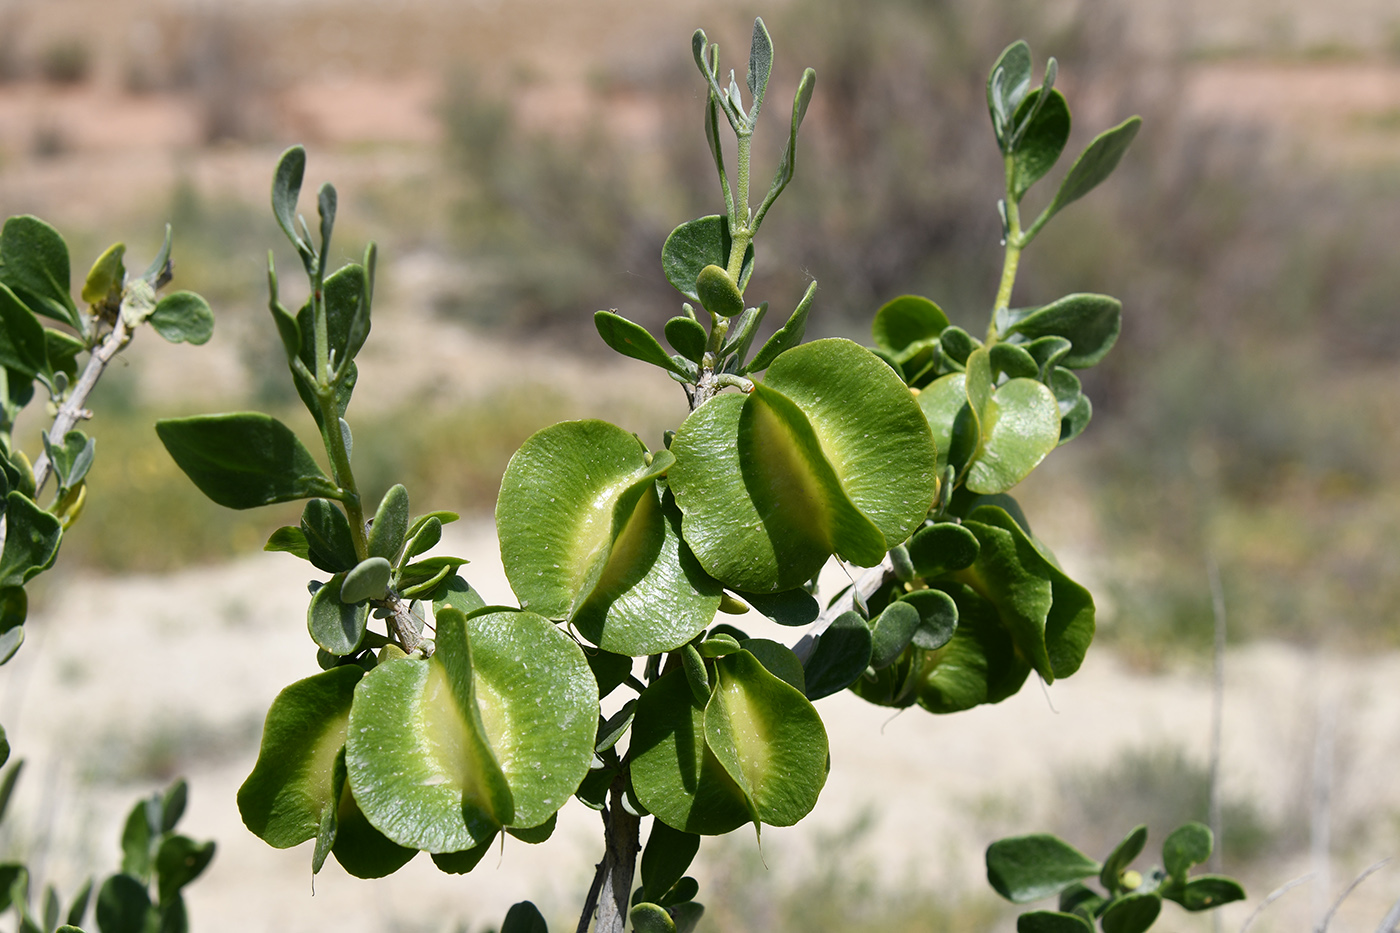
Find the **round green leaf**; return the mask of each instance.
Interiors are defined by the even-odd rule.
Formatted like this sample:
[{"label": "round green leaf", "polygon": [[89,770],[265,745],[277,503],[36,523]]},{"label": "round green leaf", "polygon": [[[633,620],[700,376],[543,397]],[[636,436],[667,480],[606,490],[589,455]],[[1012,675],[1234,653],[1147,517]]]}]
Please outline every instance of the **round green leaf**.
[{"label": "round green leaf", "polygon": [[838,616],[818,638],[815,646],[804,664],[805,695],[811,700],[819,699],[844,689],[856,681],[869,665],[873,649],[872,636],[869,626],[859,614],[852,610]]},{"label": "round green leaf", "polygon": [[53,227],[36,217],[28,215],[19,215],[8,218],[0,230],[0,281],[40,313],[68,324],[81,333],[83,326],[70,293],[71,276],[69,254],[63,238]]},{"label": "round green leaf", "polygon": [[914,534],[908,543],[907,550],[915,573],[922,578],[932,578],[971,566],[976,560],[980,546],[974,534],[962,525],[952,522],[939,522],[922,528]]},{"label": "round green leaf", "polygon": [[1175,879],[1183,879],[1194,866],[1204,863],[1210,856],[1214,847],[1213,832],[1206,826],[1198,822],[1188,822],[1179,827],[1170,834],[1163,843],[1163,863],[1169,876]]},{"label": "round green leaf", "polygon": [[913,295],[904,295],[888,302],[876,312],[872,325],[872,336],[877,346],[894,355],[898,355],[916,341],[937,338],[949,322],[943,311],[929,299]]},{"label": "round green leaf", "polygon": [[[305,551],[304,557],[320,569],[332,573],[347,571],[356,565],[356,553],[349,523],[343,511],[328,500],[317,498],[309,501],[304,508],[299,527]],[[266,549],[272,549],[274,541],[270,540]],[[293,548],[300,544],[292,539]]]},{"label": "round green leaf", "polygon": [[705,328],[694,319],[688,316],[677,316],[667,321],[664,331],[667,340],[680,355],[698,364],[702,360],[707,344],[708,336]]},{"label": "round green leaf", "polygon": [[215,843],[211,841],[200,843],[181,835],[169,835],[162,841],[157,852],[155,863],[158,885],[159,902],[167,905],[177,896],[181,888],[195,880],[211,862],[215,853]]},{"label": "round green leaf", "polygon": [[915,688],[918,704],[933,713],[957,712],[984,703],[998,702],[1019,690],[1030,670],[1029,664],[1019,655],[994,606],[966,587],[957,587],[952,594],[957,605],[958,622],[951,639],[938,650],[915,652]]},{"label": "round green leaf", "polygon": [[397,558],[405,542],[409,523],[409,498],[405,487],[398,483],[386,492],[378,507],[368,534],[367,547],[370,556],[383,558],[391,562]]},{"label": "round green leaf", "polygon": [[966,485],[971,491],[987,494],[1007,491],[1021,481],[1059,444],[1061,415],[1054,396],[1048,388],[1037,380],[1020,378],[1008,381],[998,388],[987,402],[980,419],[981,447],[969,470]]},{"label": "round green leaf", "polygon": [[1094,933],[1094,927],[1090,922],[1077,915],[1055,911],[1033,911],[1017,917],[1017,933]]},{"label": "round green leaf", "polygon": [[194,345],[202,345],[211,338],[214,328],[214,315],[207,301],[198,294],[188,291],[178,291],[164,296],[158,301],[147,320],[162,338],[170,342],[187,342]]},{"label": "round green leaf", "polygon": [[99,889],[95,910],[98,926],[105,933],[141,933],[154,928],[157,920],[146,886],[137,879],[125,874],[117,874],[109,877]]},{"label": "round green leaf", "polygon": [[872,651],[870,666],[877,670],[889,666],[905,650],[921,622],[920,613],[916,607],[907,602],[897,601],[891,603],[872,623]]},{"label": "round green leaf", "polygon": [[1161,910],[1162,904],[1162,897],[1155,892],[1131,894],[1112,902],[1100,917],[1100,923],[1104,933],[1145,933],[1155,921]]},{"label": "round green leaf", "polygon": [[805,695],[805,674],[801,662],[793,651],[785,645],[768,639],[754,638],[741,641],[739,646],[754,656],[769,672]]},{"label": "round green leaf", "polygon": [[382,599],[386,594],[392,571],[389,561],[382,557],[369,557],[347,572],[341,585],[339,596],[342,603],[354,604],[373,599]]},{"label": "round green leaf", "polygon": [[449,606],[436,614],[436,651],[429,660],[400,659],[381,664],[363,680],[351,712],[346,757],[351,790],[370,823],[398,844],[443,854],[473,848],[506,826],[529,828],[546,822],[578,786],[592,761],[597,709],[597,686],[579,646],[544,618],[529,612],[486,612],[469,619]]},{"label": "round green leaf", "polygon": [[328,808],[337,805],[333,779],[335,761],[345,744],[347,723],[354,691],[364,672],[358,665],[344,665],[292,684],[278,695],[267,713],[257,764],[238,792],[237,802],[243,821],[252,832],[277,849],[290,847],[315,837]]},{"label": "round green leaf", "polygon": [[958,609],[955,601],[948,594],[936,589],[926,589],[912,592],[901,597],[901,601],[913,606],[919,613],[920,621],[910,640],[915,647],[929,651],[941,648],[949,642],[955,633],[958,621]]},{"label": "round green leaf", "polygon": [[651,333],[641,326],[611,311],[597,311],[594,316],[595,326],[600,336],[608,346],[623,355],[656,365],[682,376],[686,376],[686,370],[669,356]]},{"label": "round green leaf", "polygon": [[1208,875],[1202,875],[1188,881],[1182,890],[1180,897],[1175,898],[1187,911],[1198,911],[1215,908],[1224,904],[1245,899],[1246,894],[1239,882],[1227,877]]},{"label": "round green leaf", "polygon": [[1097,874],[1102,866],[1059,838],[1047,833],[1001,839],[989,846],[986,855],[988,881],[999,894],[1015,903],[1026,903],[1052,896],[1080,879]]},{"label": "round green leaf", "polygon": [[660,820],[654,820],[641,856],[640,871],[644,899],[654,902],[665,896],[684,875],[699,850],[700,836],[676,830]]},{"label": "round green leaf", "polygon": [[368,617],[368,605],[349,603],[342,599],[342,588],[347,575],[337,574],[314,594],[308,607],[307,624],[310,635],[319,647],[333,655],[342,657],[353,653],[364,639]]},{"label": "round green leaf", "polygon": [[[0,587],[20,586],[53,565],[61,542],[63,531],[59,519],[43,509],[18,490],[11,490],[6,497],[4,518],[6,523],[4,543],[0,553]],[[12,598],[7,603],[7,608],[14,605]],[[11,611],[7,616],[14,618]]]},{"label": "round green leaf", "polygon": [[[710,215],[678,225],[668,236],[662,248],[662,264],[667,280],[690,301],[701,301],[696,289],[697,280],[702,270],[710,265],[728,268],[731,242],[727,218],[720,215]],[[754,260],[753,243],[745,251],[739,283],[740,289],[747,282]]]}]

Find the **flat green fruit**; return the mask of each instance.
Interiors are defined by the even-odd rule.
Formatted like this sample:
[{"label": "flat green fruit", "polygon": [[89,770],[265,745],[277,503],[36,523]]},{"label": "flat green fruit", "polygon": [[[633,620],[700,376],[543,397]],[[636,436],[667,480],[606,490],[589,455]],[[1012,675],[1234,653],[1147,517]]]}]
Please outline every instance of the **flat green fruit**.
[{"label": "flat green fruit", "polygon": [[712,620],[721,600],[720,585],[705,572],[680,537],[680,513],[667,497],[664,502],[655,481],[673,462],[672,454],[661,450],[648,463],[643,448],[633,435],[605,421],[564,422],[537,433],[513,456],[505,474],[497,507],[498,532],[507,576],[522,605],[547,617],[572,622],[586,639],[613,653],[637,656],[669,651],[690,640]]},{"label": "flat green fruit", "polygon": [[677,459],[667,479],[685,516],[684,536],[709,574],[738,591],[772,593],[795,588],[810,579],[833,552],[856,565],[871,566],[881,560],[889,547],[904,540],[925,517],[937,493],[936,452],[927,422],[901,378],[871,352],[847,340],[830,339],[802,345],[779,356],[768,369],[763,383],[745,398],[723,394],[690,414],[670,446]]},{"label": "flat green fruit", "polygon": [[810,812],[825,781],[828,757],[827,736],[817,712],[800,692],[768,672],[750,652],[740,651],[714,660],[717,686],[705,708],[697,707],[683,672],[671,671],[658,680],[640,697],[633,726],[632,779],[639,801],[665,824],[688,833],[723,834],[749,822],[789,826]]},{"label": "flat green fruit", "polygon": [[563,805],[589,769],[596,722],[597,686],[579,647],[547,620],[530,612],[487,612],[468,620],[459,610],[444,606],[436,615],[436,651],[430,660],[402,659],[382,663],[361,682],[350,717],[345,759],[352,793],[370,823],[395,843],[436,853],[458,852],[480,845],[503,827],[529,828],[545,822]]},{"label": "flat green fruit", "polygon": [[315,837],[328,809],[339,804],[334,791],[334,764],[346,741],[346,731],[354,690],[365,671],[356,665],[344,665],[294,683],[280,692],[267,713],[257,764],[238,792],[238,807],[246,827],[273,847],[288,848]]}]

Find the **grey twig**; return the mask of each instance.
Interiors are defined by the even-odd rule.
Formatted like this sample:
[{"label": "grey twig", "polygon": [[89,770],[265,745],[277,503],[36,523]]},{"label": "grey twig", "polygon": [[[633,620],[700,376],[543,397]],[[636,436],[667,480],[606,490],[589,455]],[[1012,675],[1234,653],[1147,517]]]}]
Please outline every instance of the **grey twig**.
[{"label": "grey twig", "polygon": [[1239,933],[1246,933],[1256,920],[1268,906],[1291,890],[1313,879],[1315,875],[1310,872],[1283,884],[1266,896],[1240,927]]},{"label": "grey twig", "polygon": [[887,583],[896,578],[891,558],[887,554],[880,564],[867,570],[840,596],[822,613],[792,649],[800,661],[806,663],[815,647],[817,638],[842,614],[856,608],[856,596],[858,592],[863,605]]},{"label": "grey twig", "polygon": [[1314,933],[1325,933],[1334,916],[1348,896],[1368,877],[1386,865],[1391,860],[1387,858],[1379,861],[1370,866],[1358,875],[1344,890],[1324,916],[1316,928]]}]

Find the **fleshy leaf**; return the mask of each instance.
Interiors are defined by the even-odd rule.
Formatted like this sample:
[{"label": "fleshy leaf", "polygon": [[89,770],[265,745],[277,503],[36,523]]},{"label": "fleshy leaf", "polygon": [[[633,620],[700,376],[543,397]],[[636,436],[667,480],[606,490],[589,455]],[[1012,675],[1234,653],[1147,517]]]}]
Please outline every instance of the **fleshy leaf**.
[{"label": "fleshy leaf", "polygon": [[1030,666],[1018,653],[994,606],[967,587],[953,587],[950,593],[956,603],[958,619],[952,638],[938,650],[916,652],[913,688],[919,706],[938,714],[957,712],[984,703],[995,703],[1017,692],[1029,674]]},{"label": "fleshy leaf", "polygon": [[990,73],[987,88],[987,102],[997,139],[1004,153],[1006,152],[1007,132],[1012,126],[1011,119],[1029,90],[1032,74],[1031,50],[1025,41],[1017,41],[1006,48],[997,59]]},{"label": "fleshy leaf", "polygon": [[1043,104],[1039,104],[1039,98],[1045,93],[1043,87],[1029,93],[1018,107],[1013,122],[1018,126],[1036,110],[1029,125],[1022,133],[1013,156],[1012,195],[1019,204],[1027,191],[1051,169],[1059,158],[1069,137],[1071,122],[1070,112],[1065,98],[1058,90],[1052,89]]},{"label": "fleshy leaf", "polygon": [[0,552],[0,587],[21,586],[38,574],[52,566],[58,552],[63,532],[59,519],[42,509],[18,490],[12,490],[7,494],[5,511],[6,531],[3,548]]},{"label": "fleshy leaf", "polygon": [[1059,838],[1045,833],[1003,839],[993,843],[987,850],[986,861],[989,882],[1000,895],[1015,903],[1026,903],[1052,896],[1073,883],[1098,873],[1102,866]]},{"label": "fleshy leaf", "polygon": [[170,904],[179,894],[180,889],[195,880],[211,862],[215,853],[215,844],[212,840],[200,844],[182,835],[172,835],[165,838],[158,849],[155,862],[158,881],[158,894],[161,905]]},{"label": "fleshy leaf", "polygon": [[319,648],[337,656],[345,656],[354,652],[364,639],[368,617],[368,606],[364,604],[357,605],[343,601],[341,597],[345,574],[337,574],[314,594],[308,607],[308,631]]},{"label": "fleshy leaf", "polygon": [[[970,491],[986,494],[1005,492],[1021,481],[1059,444],[1061,415],[1053,393],[1042,383],[1033,379],[1013,379],[997,387],[980,410],[972,399],[972,367],[970,359],[968,390],[970,403],[979,415],[980,448],[969,469],[966,485]],[[979,350],[973,358],[984,357],[985,351]]]},{"label": "fleshy leaf", "polygon": [[1162,897],[1155,892],[1130,894],[1112,902],[1100,917],[1100,923],[1104,933],[1145,933],[1157,919],[1162,907]]},{"label": "fleshy leaf", "polygon": [[1146,825],[1140,825],[1132,830],[1114,849],[1106,859],[1100,872],[1099,881],[1108,891],[1117,891],[1121,886],[1120,877],[1143,850],[1148,836],[1148,831]]},{"label": "fleshy leaf", "polygon": [[[668,281],[690,301],[700,302],[696,287],[697,278],[705,267],[711,265],[728,268],[731,242],[727,218],[720,215],[709,215],[682,224],[674,229],[664,243],[662,253],[663,270]],[[737,284],[741,291],[745,286],[753,265],[753,246],[751,242],[743,259],[743,268]]]},{"label": "fleshy leaf", "polygon": [[328,809],[339,805],[333,779],[336,760],[343,748],[354,690],[365,671],[350,663],[297,682],[284,689],[273,702],[267,714],[257,764],[238,792],[238,809],[247,828],[275,848],[289,848],[316,836]]},{"label": "fleshy leaf", "polygon": [[1195,865],[1202,864],[1208,860],[1214,848],[1213,833],[1206,825],[1196,822],[1188,822],[1179,827],[1170,834],[1163,843],[1163,863],[1168,875],[1175,879],[1183,879]]},{"label": "fleshy leaf", "polygon": [[704,308],[714,314],[727,318],[735,317],[744,311],[744,302],[742,294],[736,284],[722,267],[713,264],[705,266],[697,276],[695,288],[698,298]]},{"label": "fleshy leaf", "polygon": [[202,345],[211,338],[214,328],[214,315],[207,301],[199,295],[190,291],[177,291],[164,296],[158,301],[147,320],[160,336],[170,342],[187,342],[193,345]]},{"label": "fleshy leaf", "polygon": [[932,578],[971,566],[977,558],[980,546],[975,535],[968,529],[954,522],[939,522],[918,530],[908,542],[907,549],[914,571],[919,577]]},{"label": "fleshy leaf", "polygon": [[1198,911],[1215,908],[1224,904],[1245,899],[1246,893],[1238,881],[1227,877],[1210,875],[1202,875],[1188,881],[1179,895],[1172,898],[1188,911]]},{"label": "fleshy leaf", "polygon": [[309,501],[305,507],[300,521],[299,530],[304,540],[304,556],[318,568],[331,573],[347,571],[357,564],[352,534],[349,523],[343,512],[328,500],[316,498]]},{"label": "fleshy leaf", "polygon": [[918,404],[930,426],[937,453],[939,470],[951,463],[958,471],[976,451],[978,436],[976,420],[968,406],[965,373],[954,373],[939,378],[923,389],[917,397]]},{"label": "fleshy leaf", "polygon": [[1070,340],[1072,349],[1058,360],[1059,365],[1072,369],[1088,368],[1102,360],[1116,342],[1121,329],[1121,302],[1107,295],[1076,293],[1061,298],[1056,301],[1025,314],[1007,332],[1012,339],[1027,342],[1049,336],[1057,336]]},{"label": "fleshy leaf", "polygon": [[340,490],[322,471],[310,453],[290,429],[270,416],[255,411],[160,420],[156,425],[157,434],[174,460],[204,494],[217,503],[230,508],[243,509],[280,502],[315,497],[338,498]]},{"label": "fleshy leaf", "polygon": [[623,355],[643,361],[683,376],[687,375],[686,371],[675,363],[651,333],[641,326],[611,311],[597,311],[594,317],[596,330],[609,347]]},{"label": "fleshy leaf", "polygon": [[528,901],[523,901],[513,905],[508,911],[501,928],[501,933],[547,933],[547,927],[544,918],[534,904]]},{"label": "fleshy leaf", "polygon": [[909,603],[901,601],[891,602],[872,623],[872,653],[869,665],[877,670],[889,666],[905,649],[921,624],[921,617],[917,608]]},{"label": "fleshy leaf", "polygon": [[0,284],[0,365],[29,378],[49,369],[45,328],[26,304],[7,286]]},{"label": "fleshy leaf", "polygon": [[67,324],[82,333],[83,327],[70,293],[71,276],[69,254],[63,238],[53,227],[36,217],[28,215],[11,216],[0,230],[0,282],[9,287],[37,312]]},{"label": "fleshy leaf", "polygon": [[957,628],[959,614],[956,602],[945,592],[935,589],[924,589],[905,594],[900,600],[914,607],[919,615],[919,624],[910,639],[915,647],[928,651],[932,651],[941,648],[951,640]]},{"label": "fleshy leaf", "polygon": [[398,483],[386,492],[378,507],[369,532],[367,544],[369,555],[392,561],[396,559],[405,542],[409,521],[409,498],[405,487]]},{"label": "fleshy leaf", "polygon": [[[664,332],[667,340],[679,354],[697,364],[701,362],[707,345],[707,334],[705,328],[694,319],[687,316],[677,316],[667,321]],[[670,368],[668,355],[666,364],[658,364]]]},{"label": "fleshy leaf", "polygon": [[932,300],[914,295],[904,295],[888,302],[877,311],[872,324],[872,335],[876,345],[892,354],[898,355],[915,342],[931,338],[937,338],[949,323],[945,314]]},{"label": "fleshy leaf", "polygon": [[1135,137],[1141,125],[1140,117],[1135,116],[1097,136],[1078,158],[1069,171],[1051,203],[1036,221],[1037,227],[1069,204],[1085,195],[1109,176],[1117,166],[1123,155]]},{"label": "fleshy leaf", "polygon": [[696,855],[701,841],[699,836],[674,829],[660,820],[654,820],[641,857],[640,871],[644,899],[654,902],[663,897],[684,875]]},{"label": "fleshy leaf", "polygon": [[868,624],[855,611],[849,611],[837,617],[819,637],[813,651],[804,664],[805,694],[811,701],[836,693],[855,682],[868,667],[873,649],[872,635]]},{"label": "fleshy leaf", "polygon": [[385,595],[391,578],[392,570],[388,560],[382,557],[370,557],[358,564],[346,573],[339,597],[343,603],[353,604],[372,599],[382,599]]},{"label": "fleshy leaf", "polygon": [[817,290],[817,281],[811,281],[802,299],[787,322],[764,343],[751,362],[743,367],[743,372],[757,372],[765,369],[782,353],[800,344],[805,332],[807,318]]},{"label": "fleshy leaf", "polygon": [[1018,916],[1017,921],[1017,933],[1094,933],[1094,928],[1090,922],[1077,915],[1055,911],[1034,911]]}]

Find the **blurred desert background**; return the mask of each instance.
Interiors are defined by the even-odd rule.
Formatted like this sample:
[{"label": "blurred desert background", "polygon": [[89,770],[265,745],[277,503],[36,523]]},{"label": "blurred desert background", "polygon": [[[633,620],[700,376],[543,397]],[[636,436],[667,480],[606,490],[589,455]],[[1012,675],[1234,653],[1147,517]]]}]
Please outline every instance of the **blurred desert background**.
[{"label": "blurred desert background", "polygon": [[[381,247],[376,316],[352,412],[358,476],[372,498],[402,480],[417,506],[463,512],[443,549],[472,559],[467,575],[489,598],[510,602],[489,520],[500,474],[511,452],[536,429],[563,418],[608,417],[654,444],[686,411],[682,392],[657,371],[608,355],[591,326],[599,307],[656,326],[679,310],[657,260],[668,230],[721,204],[702,134],[703,87],[690,56],[690,33],[703,26],[741,76],[753,15],[766,18],[777,57],[754,163],[764,176],[781,148],[787,106],[804,65],[819,73],[794,180],[765,225],[751,294],[772,300],[776,328],[813,277],[822,284],[809,333],[867,339],[872,311],[899,293],[927,294],[963,326],[981,326],[997,284],[999,163],[982,92],[994,56],[1016,37],[1056,59],[1076,121],[1069,152],[1134,112],[1146,124],[1114,178],[1059,217],[1023,258],[1015,304],[1098,290],[1123,299],[1125,328],[1115,352],[1085,380],[1096,410],[1088,433],[1054,454],[1018,493],[1041,536],[1098,599],[1100,636],[1075,678],[952,718],[879,710],[845,694],[820,702],[832,736],[832,775],[815,814],[796,828],[706,842],[698,864],[708,931],[1003,931],[1016,913],[985,885],[982,850],[1003,834],[1054,830],[1098,858],[1139,821],[1150,824],[1149,857],[1178,822],[1207,816],[1215,566],[1228,625],[1223,732],[1224,870],[1243,879],[1252,899],[1221,912],[1234,931],[1272,888],[1312,870],[1315,878],[1265,910],[1253,930],[1306,931],[1361,870],[1400,851],[1400,8],[1390,0],[1065,0],[803,0],[630,3],[613,0],[5,0],[0,3],[0,208],[42,216],[69,237],[76,275],[117,239],[140,269],[173,223],[176,285],[204,293],[218,316],[214,340],[199,349],[143,337],[112,367],[93,400],[97,454],[86,512],[33,592],[29,641],[0,676],[0,718],[26,771],[0,835],[0,858],[22,856],[65,893],[117,866],[119,826],[132,802],[184,774],[192,788],[184,832],[220,845],[212,868],[187,891],[193,930],[461,932],[493,929],[513,900],[535,899],[557,929],[570,929],[602,848],[597,815],[573,803],[544,847],[511,841],[466,877],[442,875],[423,857],[387,881],[355,881],[330,862],[312,887],[309,848],[274,852],[241,827],[232,797],[255,758],[263,713],[280,687],[317,670],[305,627],[305,570],[260,546],[298,507],[231,514],[204,501],[167,458],[150,427],[156,417],[261,406],[306,429],[266,309],[266,254],[271,247],[293,303],[296,265],[267,208],[271,170],[286,145],[308,146],[307,190],[329,179],[341,193],[335,259],[356,260],[367,238]],[[1347,897],[1330,929],[1371,931],[1400,895],[1400,863],[1389,863]],[[1213,921],[1166,906],[1158,930],[1208,930]]]}]

